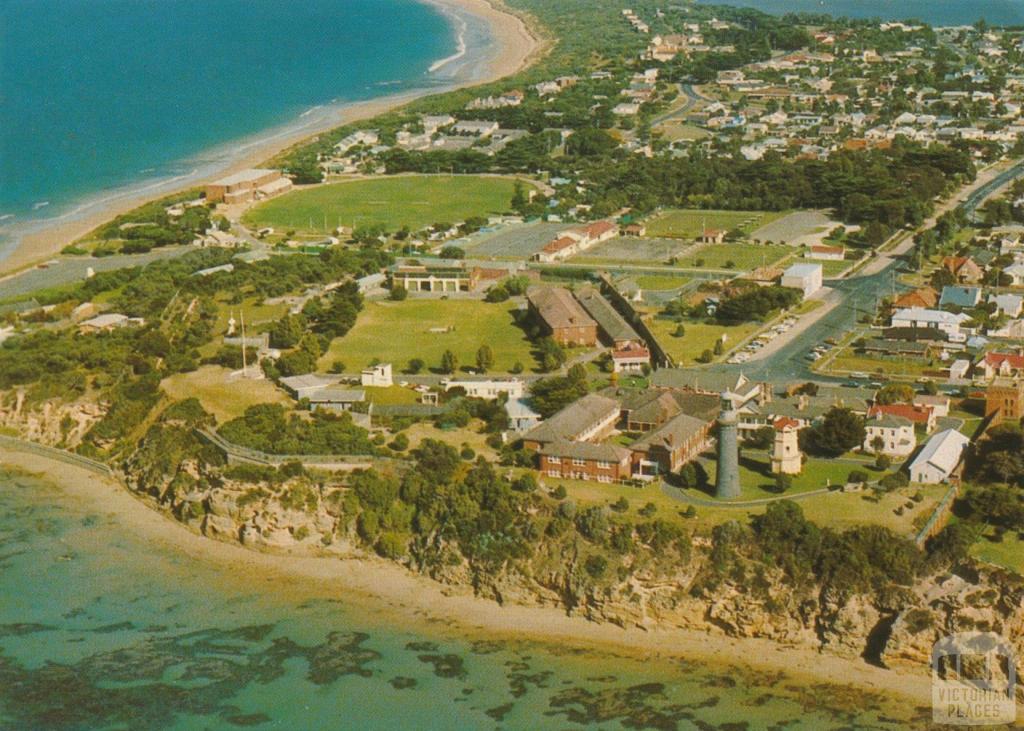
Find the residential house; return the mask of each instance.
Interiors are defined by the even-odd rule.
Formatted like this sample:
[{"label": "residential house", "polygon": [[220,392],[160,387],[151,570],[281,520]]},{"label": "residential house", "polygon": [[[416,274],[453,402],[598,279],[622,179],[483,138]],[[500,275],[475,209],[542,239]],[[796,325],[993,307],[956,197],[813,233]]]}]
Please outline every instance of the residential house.
[{"label": "residential house", "polygon": [[994,294],[989,297],[989,302],[995,304],[997,313],[1005,314],[1008,318],[1017,318],[1024,309],[1024,296],[1013,294]]},{"label": "residential house", "polygon": [[1011,286],[1019,287],[1020,286],[1024,286],[1024,263],[1016,263],[1003,269],[1001,272],[1009,278]]},{"label": "residential house", "polygon": [[912,401],[913,405],[924,408],[931,408],[933,413],[937,418],[948,417],[950,412],[950,397],[942,394],[916,394]]},{"label": "residential house", "polygon": [[974,261],[967,257],[948,256],[943,258],[941,266],[954,275],[958,283],[965,284],[975,284],[982,280],[984,272]]},{"label": "residential house", "polygon": [[961,313],[957,314],[938,310],[912,307],[895,311],[892,316],[891,321],[892,328],[905,328],[936,329],[947,334],[953,340],[962,340],[967,337],[960,331],[963,324],[971,319],[968,315]]},{"label": "residential house", "polygon": [[911,464],[909,469],[911,482],[926,484],[937,484],[947,481],[952,477],[962,458],[964,451],[971,442],[968,438],[956,430],[950,429],[934,435]]},{"label": "residential house", "polygon": [[598,344],[598,325],[587,313],[567,289],[560,287],[532,287],[527,294],[528,305],[533,316],[537,318],[548,334],[561,345],[574,345],[593,346]]},{"label": "residential house", "polygon": [[960,308],[971,308],[975,307],[980,303],[982,295],[982,291],[980,287],[960,286],[952,286],[948,285],[943,288],[939,303],[941,307],[952,306]]},{"label": "residential house", "polygon": [[1002,353],[993,351],[985,354],[983,358],[975,367],[975,376],[982,375],[986,381],[997,377],[1007,377],[1024,375],[1024,355],[1017,353]]},{"label": "residential house", "polygon": [[926,433],[930,433],[936,427],[936,416],[932,408],[925,406],[918,406],[911,404],[875,404],[870,407],[867,414],[868,420],[884,416],[890,416],[903,418],[913,423],[915,427],[919,427]]},{"label": "residential house", "polygon": [[910,455],[916,449],[917,441],[913,422],[903,417],[879,413],[865,422],[865,439],[862,447],[864,451],[882,453],[891,457],[904,458]]},{"label": "residential house", "polygon": [[932,287],[921,287],[901,295],[894,300],[893,305],[894,309],[903,309],[912,308],[929,309],[934,308],[938,305],[939,295]]}]

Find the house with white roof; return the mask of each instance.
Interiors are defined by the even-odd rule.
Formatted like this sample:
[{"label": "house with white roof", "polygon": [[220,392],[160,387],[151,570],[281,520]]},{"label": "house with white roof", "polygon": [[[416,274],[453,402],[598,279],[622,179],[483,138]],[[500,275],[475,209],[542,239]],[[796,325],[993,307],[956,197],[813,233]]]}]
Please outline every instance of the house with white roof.
[{"label": "house with white roof", "polygon": [[960,463],[965,450],[970,443],[969,438],[952,428],[934,435],[910,465],[910,480],[915,483],[930,484],[937,484],[947,481]]},{"label": "house with white roof", "polygon": [[892,316],[891,326],[895,328],[928,328],[937,329],[947,334],[952,340],[963,340],[966,336],[960,331],[963,324],[972,318],[962,313],[952,313],[938,310],[914,307],[897,310]]}]

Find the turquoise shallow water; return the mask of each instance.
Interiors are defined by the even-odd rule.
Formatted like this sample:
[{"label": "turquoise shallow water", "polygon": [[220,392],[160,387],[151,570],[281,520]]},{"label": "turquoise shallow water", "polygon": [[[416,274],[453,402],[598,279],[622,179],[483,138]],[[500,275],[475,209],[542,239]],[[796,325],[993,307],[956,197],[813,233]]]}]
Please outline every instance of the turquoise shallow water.
[{"label": "turquoise shallow water", "polygon": [[0,729],[500,729],[635,728],[740,731],[744,729],[894,729],[922,727],[908,720],[916,712],[875,696],[794,681],[781,673],[755,672],[696,664],[681,658],[640,661],[617,653],[494,638],[453,636],[445,623],[425,620],[413,628],[408,618],[397,619],[316,587],[316,595],[259,579],[248,584],[212,566],[158,546],[133,533],[91,502],[34,479],[0,473]]}]

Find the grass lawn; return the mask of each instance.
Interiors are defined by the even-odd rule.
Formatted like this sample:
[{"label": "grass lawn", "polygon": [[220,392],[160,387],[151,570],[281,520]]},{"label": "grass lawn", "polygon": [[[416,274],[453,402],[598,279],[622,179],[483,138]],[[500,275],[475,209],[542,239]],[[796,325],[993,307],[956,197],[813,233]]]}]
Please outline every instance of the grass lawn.
[{"label": "grass lawn", "polygon": [[[821,489],[831,485],[844,484],[850,472],[855,469],[864,469],[859,466],[841,462],[812,458],[807,461],[801,474],[792,476],[793,480],[792,487],[785,493],[791,495]],[[766,455],[762,453],[741,453],[740,464],[741,501],[777,497],[778,493],[773,491],[775,477],[770,470],[770,464]],[[705,464],[710,486],[714,485],[717,465],[716,461],[710,461]],[[694,489],[692,494],[707,497],[708,493]]]},{"label": "grass lawn", "polygon": [[935,366],[930,365],[926,362],[904,358],[891,360],[856,354],[851,348],[846,347],[829,363],[828,372],[835,373],[863,372],[870,374],[881,374],[889,376],[919,377],[930,371],[934,370]]},{"label": "grass lawn", "polygon": [[729,231],[738,228],[748,233],[784,215],[778,212],[705,210],[695,209],[675,209],[665,211],[653,217],[646,222],[648,236],[656,237],[695,239],[702,231],[704,227]]},{"label": "grass lawn", "polygon": [[677,289],[688,283],[690,279],[686,277],[680,277],[668,275],[643,275],[636,278],[638,286],[643,290],[660,291],[668,291]]},{"label": "grass lawn", "polygon": [[[903,536],[910,537],[916,534],[918,523],[923,522],[934,508],[944,491],[943,485],[921,489],[926,499],[898,516],[894,512],[896,508],[907,503],[917,488],[908,488],[883,495],[878,504],[864,498],[873,493],[847,493],[831,492],[802,499],[797,502],[808,519],[820,526],[843,530],[859,525],[871,524],[886,527]],[[763,506],[751,508],[719,508],[702,506],[696,507],[696,516],[689,518],[682,516],[688,504],[666,495],[658,485],[636,487],[576,480],[565,480],[539,476],[539,481],[550,489],[560,485],[565,487],[569,498],[581,506],[598,504],[609,506],[623,496],[629,503],[629,508],[624,515],[634,520],[641,519],[637,512],[650,502],[656,507],[656,517],[705,533],[715,526],[733,519],[747,524],[752,516],[763,514],[767,508]]]},{"label": "grass lawn", "polygon": [[257,298],[247,298],[239,305],[228,304],[222,301],[218,302],[219,309],[217,322],[214,331],[217,335],[225,333],[227,329],[229,319],[233,316],[236,322],[236,334],[240,336],[241,332],[241,318],[244,314],[247,337],[258,331],[258,325],[275,322],[285,315],[289,308],[287,304],[282,303],[270,305],[264,304],[257,304]]},{"label": "grass lawn", "polygon": [[175,401],[193,397],[198,398],[204,408],[217,418],[219,424],[242,415],[249,406],[262,403],[279,403],[287,405],[293,402],[270,381],[238,378],[230,379],[230,370],[217,366],[203,366],[195,372],[176,374],[161,382],[162,389]]},{"label": "grass lawn", "polygon": [[981,560],[1004,567],[1024,576],[1024,541],[1015,533],[1009,531],[1004,534],[1002,541],[996,542],[990,540],[990,534],[982,537],[975,543],[970,552],[974,556]]},{"label": "grass lawn", "polygon": [[[521,329],[514,324],[511,306],[507,303],[490,304],[475,300],[410,300],[400,302],[369,302],[359,315],[356,325],[346,336],[334,340],[320,362],[321,369],[326,369],[335,361],[342,361],[349,371],[365,368],[374,358],[393,363],[397,372],[404,369],[410,359],[417,358],[424,360],[428,368],[437,368],[444,352],[449,349],[457,356],[461,366],[475,367],[477,349],[484,344],[490,345],[494,356],[493,372],[508,372],[517,361],[529,370],[534,364],[530,343]],[[431,328],[454,328],[449,332],[431,332]]]},{"label": "grass lawn", "polygon": [[396,176],[343,182],[313,187],[289,193],[256,206],[246,213],[242,220],[249,226],[255,228],[268,226],[283,230],[326,232],[340,226],[355,227],[378,224],[392,232],[406,225],[415,231],[439,222],[453,223],[472,216],[485,216],[508,212],[516,181],[507,178],[468,176]]},{"label": "grass lawn", "polygon": [[[685,268],[735,269],[739,271],[751,270],[763,266],[770,266],[793,254],[794,248],[783,245],[713,244],[700,249],[691,255],[680,259],[678,265]],[[730,262],[734,263],[732,267],[726,266]]]},{"label": "grass lawn", "polygon": [[479,431],[483,428],[483,422],[473,419],[466,428],[444,430],[438,429],[428,422],[419,422],[412,425],[402,432],[409,438],[410,450],[415,448],[424,440],[429,438],[441,441],[454,447],[459,450],[463,444],[467,444],[476,451],[478,455],[482,455],[489,459],[494,459],[498,456],[495,451],[486,444],[487,435]]},{"label": "grass lawn", "polygon": [[823,261],[815,262],[823,265],[823,278],[833,278],[837,277],[848,269],[855,265],[857,262],[849,260],[841,261]]},{"label": "grass lawn", "polygon": [[685,334],[682,338],[673,336],[677,326],[673,320],[649,318],[646,322],[662,346],[679,365],[692,365],[705,350],[713,350],[715,343],[724,333],[727,337],[725,352],[763,327],[761,322],[752,322],[734,326],[727,326],[715,324],[708,324],[703,321],[684,320]]}]

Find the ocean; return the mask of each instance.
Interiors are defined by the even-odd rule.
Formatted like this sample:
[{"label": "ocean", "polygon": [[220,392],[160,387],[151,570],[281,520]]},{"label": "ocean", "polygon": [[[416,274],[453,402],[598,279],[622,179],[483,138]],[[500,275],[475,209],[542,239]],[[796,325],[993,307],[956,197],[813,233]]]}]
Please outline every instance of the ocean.
[{"label": "ocean", "polygon": [[796,12],[823,13],[838,17],[865,18],[876,18],[887,20],[918,19],[935,26],[948,25],[970,25],[983,18],[991,25],[1024,25],[1024,3],[1019,0],[711,0],[706,4],[720,4],[754,8],[774,14]]},{"label": "ocean", "polygon": [[312,126],[340,105],[421,88],[442,87],[467,74],[475,59],[464,51],[485,48],[489,39],[486,25],[474,17],[415,0],[176,0],[169,2],[126,0],[0,0],[0,233],[24,229],[27,222],[79,214],[105,198],[175,184],[224,166],[240,145]]},{"label": "ocean", "polygon": [[783,673],[695,663],[684,658],[638,659],[620,652],[454,633],[445,622],[393,614],[320,585],[310,587],[242,575],[138,533],[95,499],[34,478],[0,471],[0,729],[24,731],[127,729],[279,729],[287,731],[330,729],[598,729],[811,730],[920,728],[922,711],[871,693],[797,680]]}]

